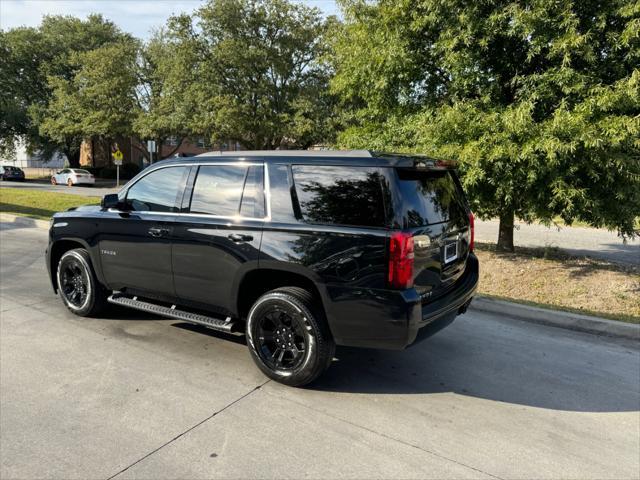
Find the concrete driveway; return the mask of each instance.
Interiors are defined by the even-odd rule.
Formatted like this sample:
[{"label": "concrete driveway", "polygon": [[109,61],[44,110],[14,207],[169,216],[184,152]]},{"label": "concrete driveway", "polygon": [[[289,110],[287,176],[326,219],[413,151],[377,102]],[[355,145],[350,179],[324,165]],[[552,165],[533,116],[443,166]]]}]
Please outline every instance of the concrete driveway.
[{"label": "concrete driveway", "polygon": [[0,478],[275,478],[636,478],[640,477],[640,351],[637,342],[614,340],[472,312],[459,318],[453,325],[429,340],[401,353],[340,348],[333,366],[317,384],[305,389],[288,388],[266,380],[252,363],[242,339],[131,311],[115,310],[99,320],[72,316],[52,293],[44,269],[45,230],[36,228],[29,219],[3,223],[0,235]]}]

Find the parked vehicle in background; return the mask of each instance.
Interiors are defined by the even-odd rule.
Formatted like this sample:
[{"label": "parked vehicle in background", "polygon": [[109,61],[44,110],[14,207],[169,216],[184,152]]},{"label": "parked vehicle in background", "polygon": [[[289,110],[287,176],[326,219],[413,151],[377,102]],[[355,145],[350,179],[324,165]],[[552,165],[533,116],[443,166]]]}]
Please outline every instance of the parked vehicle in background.
[{"label": "parked vehicle in background", "polygon": [[23,170],[18,167],[12,166],[0,166],[0,180],[23,181],[25,180],[25,174]]},{"label": "parked vehicle in background", "polygon": [[160,162],[139,173],[117,194],[104,196],[101,206],[86,206],[53,215],[46,261],[53,287],[69,310],[80,316],[97,315],[108,302],[233,333],[245,334],[252,359],[267,376],[287,385],[304,385],[316,379],[332,362],[336,345],[376,348],[402,349],[450,324],[457,315],[465,312],[477,288],[479,267],[473,251],[474,219],[452,165],[425,157],[360,151],[343,152],[272,151],[268,152],[228,152]]},{"label": "parked vehicle in background", "polygon": [[95,178],[89,171],[82,169],[65,168],[65,169],[59,171],[51,177],[51,183],[54,185],[61,184],[65,184],[69,186],[77,185],[81,184],[92,185],[95,183]]}]

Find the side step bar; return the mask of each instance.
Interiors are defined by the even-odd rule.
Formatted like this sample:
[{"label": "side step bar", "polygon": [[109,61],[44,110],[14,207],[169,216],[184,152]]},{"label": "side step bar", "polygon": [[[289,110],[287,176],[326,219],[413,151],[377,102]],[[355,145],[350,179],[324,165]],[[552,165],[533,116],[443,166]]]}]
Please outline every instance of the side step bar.
[{"label": "side step bar", "polygon": [[168,307],[152,303],[146,300],[139,300],[137,296],[131,297],[121,293],[115,293],[108,297],[108,302],[115,304],[159,315],[170,318],[206,326],[215,330],[231,333],[238,333],[237,323],[230,317],[223,319],[212,317],[177,309],[175,305]]}]

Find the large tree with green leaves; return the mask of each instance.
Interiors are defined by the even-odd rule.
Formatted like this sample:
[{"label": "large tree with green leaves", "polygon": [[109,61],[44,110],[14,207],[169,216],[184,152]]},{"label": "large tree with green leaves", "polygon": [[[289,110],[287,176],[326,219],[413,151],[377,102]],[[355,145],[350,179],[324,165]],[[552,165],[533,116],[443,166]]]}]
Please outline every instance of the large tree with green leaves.
[{"label": "large tree with green leaves", "polygon": [[91,51],[111,43],[131,41],[133,37],[122,32],[111,22],[98,15],[90,15],[84,20],[69,16],[45,16],[38,28],[18,28],[0,33],[0,148],[6,151],[13,149],[16,137],[26,138],[30,150],[40,150],[47,156],[57,149],[65,154],[72,165],[77,167],[82,137],[75,134],[56,134],[54,139],[42,126],[46,119],[55,86],[60,81],[71,82],[80,67],[77,54]]},{"label": "large tree with green leaves", "polygon": [[162,70],[166,91],[160,101],[179,113],[175,118],[180,118],[191,132],[205,134],[215,143],[233,139],[247,148],[271,149],[286,145],[304,146],[329,140],[334,130],[332,111],[333,101],[328,92],[328,70],[322,59],[326,51],[326,32],[336,19],[324,19],[319,10],[285,0],[211,0],[192,17],[182,16],[171,19],[168,25],[167,40],[176,54],[163,63]]},{"label": "large tree with green leaves", "polygon": [[640,4],[634,0],[587,1],[569,0],[486,0],[470,2],[463,0],[382,0],[372,3],[361,0],[344,0],[344,25],[336,32],[333,53],[336,75],[331,86],[342,100],[349,126],[338,139],[342,146],[405,150],[458,159],[474,210],[482,217],[500,217],[499,248],[513,250],[513,217],[550,222],[558,215],[568,224],[579,218],[593,225],[617,229],[623,235],[634,235],[634,222],[640,215]]},{"label": "large tree with green leaves", "polygon": [[52,91],[52,96],[44,113],[40,129],[43,134],[57,142],[62,142],[67,138],[92,138],[103,143],[104,150],[108,152],[115,137],[132,135],[133,121],[137,115],[138,105],[136,92],[138,84],[137,70],[138,46],[136,41],[130,39],[116,43],[110,43],[90,51],[73,53],[68,63],[76,68],[75,75],[69,79],[53,76],[49,76],[49,86]]}]

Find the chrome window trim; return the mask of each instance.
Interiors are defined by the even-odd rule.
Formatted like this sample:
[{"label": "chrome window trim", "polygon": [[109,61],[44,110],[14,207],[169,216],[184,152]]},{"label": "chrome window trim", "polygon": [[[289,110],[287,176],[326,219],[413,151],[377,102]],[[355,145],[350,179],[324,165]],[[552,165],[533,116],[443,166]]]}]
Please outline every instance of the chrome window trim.
[{"label": "chrome window trim", "polygon": [[[265,202],[265,210],[266,216],[261,218],[251,217],[247,217],[239,215],[231,216],[225,216],[202,213],[168,212],[138,211],[133,212],[152,215],[188,217],[226,220],[241,221],[245,220],[271,222],[271,201],[269,175],[269,171],[267,163],[257,162],[195,162],[193,163],[184,163],[167,165],[155,168],[139,178],[130,186],[126,185],[124,189],[128,195],[128,190],[148,175],[160,169],[175,167],[183,167],[218,166],[236,166],[240,167],[263,166],[263,183]],[[115,213],[133,213],[112,208],[108,208],[108,212]]]}]

